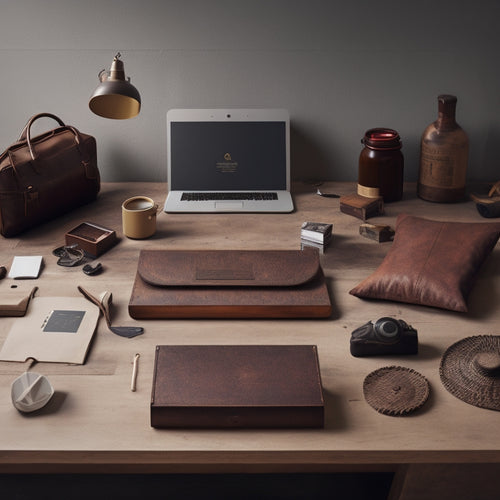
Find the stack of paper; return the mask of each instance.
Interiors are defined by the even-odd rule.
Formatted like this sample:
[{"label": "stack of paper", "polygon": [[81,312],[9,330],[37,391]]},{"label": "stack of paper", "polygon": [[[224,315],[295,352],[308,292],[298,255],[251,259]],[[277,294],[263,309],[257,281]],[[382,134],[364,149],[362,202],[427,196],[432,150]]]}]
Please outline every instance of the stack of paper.
[{"label": "stack of paper", "polygon": [[334,225],[328,223],[304,222],[301,228],[301,247],[302,249],[307,246],[317,248],[323,254],[331,239],[333,226]]}]

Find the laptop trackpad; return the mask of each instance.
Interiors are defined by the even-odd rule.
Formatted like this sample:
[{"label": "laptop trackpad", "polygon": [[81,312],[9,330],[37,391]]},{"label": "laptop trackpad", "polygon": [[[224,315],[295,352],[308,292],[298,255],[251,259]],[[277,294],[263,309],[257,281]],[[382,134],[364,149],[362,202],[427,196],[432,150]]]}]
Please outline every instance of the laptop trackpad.
[{"label": "laptop trackpad", "polygon": [[239,210],[243,208],[243,202],[241,201],[219,201],[215,203],[215,206],[216,210],[223,210],[230,211]]}]

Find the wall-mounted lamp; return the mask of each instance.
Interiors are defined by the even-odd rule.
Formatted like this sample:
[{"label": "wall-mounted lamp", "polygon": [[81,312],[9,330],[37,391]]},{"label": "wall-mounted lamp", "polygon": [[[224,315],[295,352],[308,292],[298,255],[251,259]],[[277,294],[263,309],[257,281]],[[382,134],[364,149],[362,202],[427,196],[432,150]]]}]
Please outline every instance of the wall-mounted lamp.
[{"label": "wall-mounted lamp", "polygon": [[134,117],[139,113],[141,105],[141,100],[140,95],[136,88],[130,82],[130,78],[125,79],[124,64],[120,59],[121,55],[119,52],[114,58],[109,73],[105,70],[101,71],[98,76],[101,83],[97,87],[90,99],[89,104],[90,109],[96,114],[105,118],[118,119],[126,119]]}]

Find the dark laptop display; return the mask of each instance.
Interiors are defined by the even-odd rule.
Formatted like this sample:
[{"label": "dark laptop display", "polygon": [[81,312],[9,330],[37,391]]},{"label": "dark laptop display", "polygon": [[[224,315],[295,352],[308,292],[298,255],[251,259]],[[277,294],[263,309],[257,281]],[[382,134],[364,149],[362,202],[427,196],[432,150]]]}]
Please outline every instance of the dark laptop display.
[{"label": "dark laptop display", "polygon": [[286,157],[285,124],[281,122],[239,122],[235,123],[219,122],[204,123],[178,122],[171,125],[171,141],[175,146],[172,151],[172,162],[177,166],[171,177],[172,185],[179,190],[199,190],[203,191],[234,190],[286,190]]}]

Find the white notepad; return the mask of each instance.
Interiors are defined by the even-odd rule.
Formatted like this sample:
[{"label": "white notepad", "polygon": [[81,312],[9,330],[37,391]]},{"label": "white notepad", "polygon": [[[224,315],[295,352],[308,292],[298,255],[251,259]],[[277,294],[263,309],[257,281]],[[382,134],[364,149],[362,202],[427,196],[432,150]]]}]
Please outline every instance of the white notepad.
[{"label": "white notepad", "polygon": [[9,278],[18,279],[35,279],[39,276],[43,260],[43,256],[15,256],[12,263],[8,276]]}]

